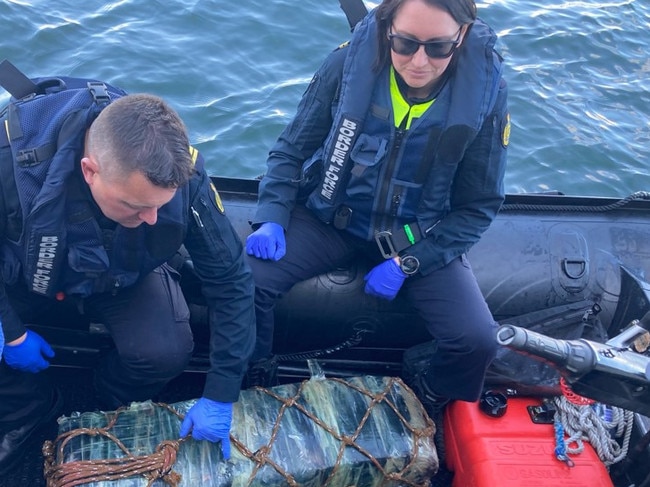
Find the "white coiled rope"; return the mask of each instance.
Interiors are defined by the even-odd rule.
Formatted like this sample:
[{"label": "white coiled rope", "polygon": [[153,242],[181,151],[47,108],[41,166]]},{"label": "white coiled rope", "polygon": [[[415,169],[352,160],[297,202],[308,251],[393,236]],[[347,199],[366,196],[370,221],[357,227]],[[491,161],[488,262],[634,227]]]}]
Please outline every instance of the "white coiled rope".
[{"label": "white coiled rope", "polygon": [[[558,396],[553,399],[561,423],[564,429],[566,453],[577,454],[584,450],[583,441],[587,441],[593,446],[604,465],[608,467],[624,459],[627,455],[633,427],[634,413],[617,407],[606,406],[612,413],[611,421],[607,420],[591,405],[577,405],[572,403],[563,396]],[[620,443],[617,438],[623,438]]]}]

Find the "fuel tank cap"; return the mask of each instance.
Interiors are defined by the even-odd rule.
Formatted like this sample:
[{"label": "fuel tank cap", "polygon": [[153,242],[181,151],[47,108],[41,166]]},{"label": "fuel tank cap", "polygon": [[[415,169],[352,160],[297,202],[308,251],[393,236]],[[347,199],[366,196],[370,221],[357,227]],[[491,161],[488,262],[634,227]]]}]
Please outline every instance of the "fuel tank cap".
[{"label": "fuel tank cap", "polygon": [[503,416],[507,410],[507,398],[505,394],[497,391],[487,390],[482,395],[479,401],[479,407],[481,411],[491,417],[498,418]]}]

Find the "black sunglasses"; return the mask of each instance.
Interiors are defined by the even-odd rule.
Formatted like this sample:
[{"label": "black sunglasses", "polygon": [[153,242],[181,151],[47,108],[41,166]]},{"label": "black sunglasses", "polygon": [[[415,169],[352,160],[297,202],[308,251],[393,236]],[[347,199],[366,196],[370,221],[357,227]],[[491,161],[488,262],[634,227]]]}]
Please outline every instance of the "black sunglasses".
[{"label": "black sunglasses", "polygon": [[390,42],[391,49],[397,54],[406,56],[415,54],[418,50],[420,46],[424,46],[425,52],[429,58],[443,59],[451,56],[459,44],[462,29],[462,25],[459,29],[456,40],[452,41],[443,41],[435,40],[423,42],[415,39],[398,34],[389,33],[388,37]]}]

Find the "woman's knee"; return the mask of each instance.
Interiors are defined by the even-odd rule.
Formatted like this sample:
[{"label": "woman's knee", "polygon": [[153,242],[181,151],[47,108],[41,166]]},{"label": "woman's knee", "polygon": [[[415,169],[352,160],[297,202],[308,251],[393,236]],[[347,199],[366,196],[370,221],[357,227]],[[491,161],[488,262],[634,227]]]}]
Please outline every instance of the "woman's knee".
[{"label": "woman's knee", "polygon": [[491,317],[483,322],[478,326],[476,326],[463,336],[464,346],[473,354],[484,357],[486,361],[490,361],[495,357],[499,346],[496,337],[497,324]]}]

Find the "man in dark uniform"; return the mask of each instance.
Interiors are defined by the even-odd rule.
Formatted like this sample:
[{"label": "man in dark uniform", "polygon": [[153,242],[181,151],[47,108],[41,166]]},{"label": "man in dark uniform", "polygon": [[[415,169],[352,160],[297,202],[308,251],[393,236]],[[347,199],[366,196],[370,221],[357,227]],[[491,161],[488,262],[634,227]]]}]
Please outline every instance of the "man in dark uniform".
[{"label": "man in dark uniform", "polygon": [[[0,183],[0,258],[2,284],[0,288],[0,317],[6,342],[0,367],[0,477],[17,463],[32,433],[59,414],[61,400],[39,372],[48,367],[55,353],[45,339],[24,325],[47,313],[55,313],[58,306],[73,304],[93,321],[107,325],[116,347],[103,358],[96,371],[95,386],[102,407],[113,409],[130,402],[150,399],[186,367],[194,346],[187,307],[176,272],[166,263],[183,244],[190,254],[209,308],[211,333],[210,364],[203,395],[188,412],[180,430],[182,436],[192,433],[194,438],[221,442],[225,458],[229,456],[232,403],[237,402],[242,378],[254,345],[255,327],[252,274],[243,256],[243,247],[227,217],[198,152],[190,146],[186,129],[177,114],[160,98],[150,95],[129,95],[111,89],[101,102],[78,102],[87,94],[77,94],[57,103],[57,114],[45,106],[55,95],[25,98],[13,103],[0,128],[0,162],[13,168],[13,177]],[[29,150],[20,147],[30,136],[35,142]]]}]

